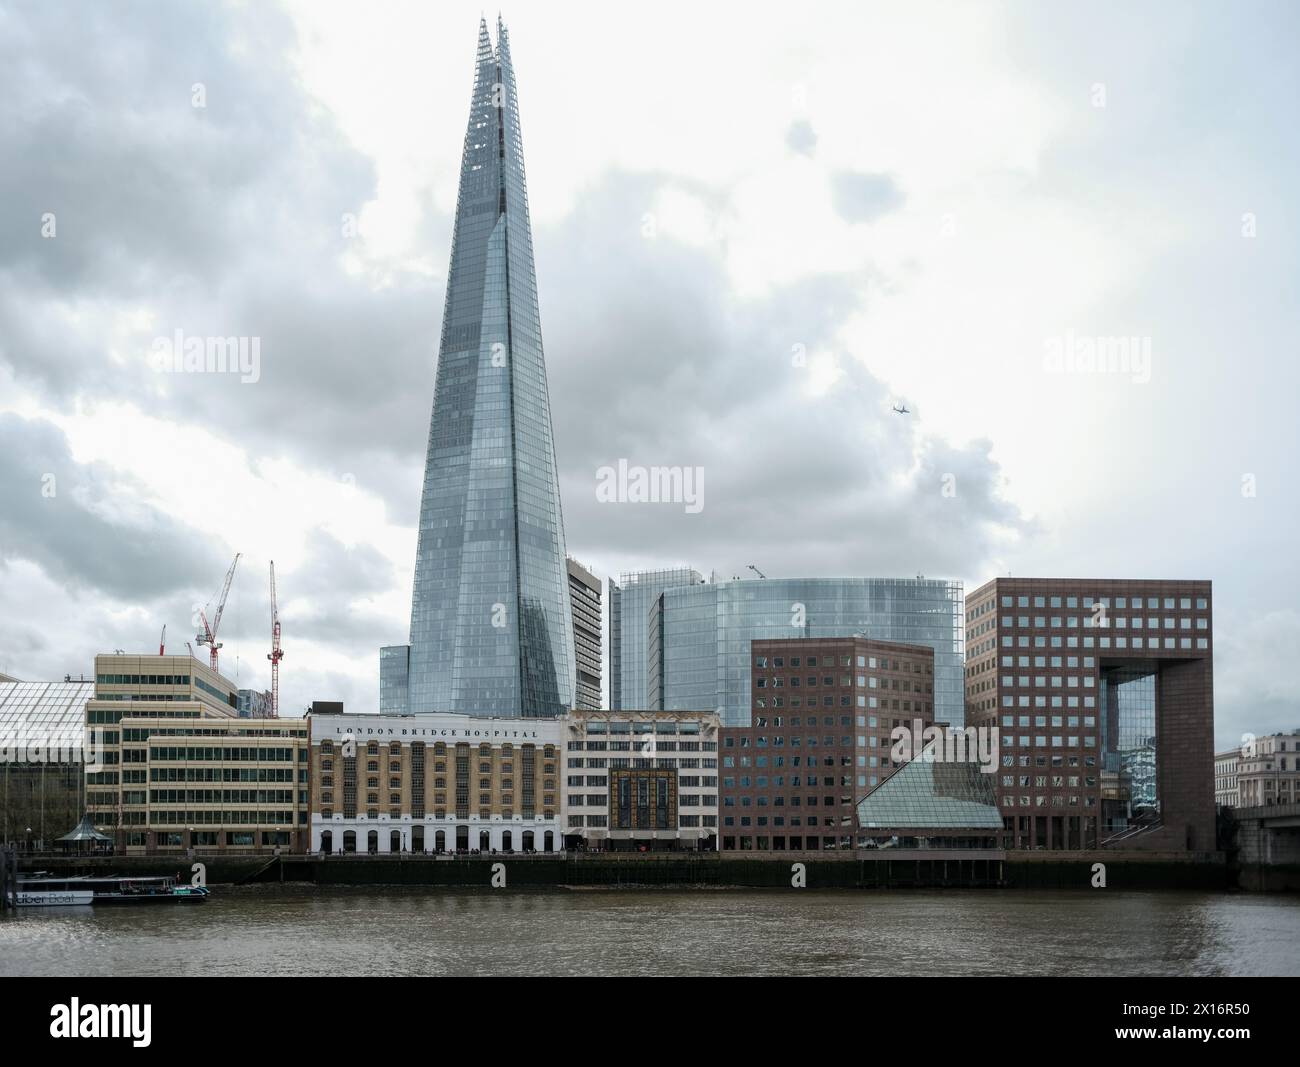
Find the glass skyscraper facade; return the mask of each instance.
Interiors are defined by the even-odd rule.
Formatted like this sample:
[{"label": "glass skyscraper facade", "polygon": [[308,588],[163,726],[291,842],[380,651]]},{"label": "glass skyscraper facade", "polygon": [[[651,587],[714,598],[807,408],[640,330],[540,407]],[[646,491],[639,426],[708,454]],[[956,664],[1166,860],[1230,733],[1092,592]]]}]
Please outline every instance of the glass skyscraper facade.
[{"label": "glass skyscraper facade", "polygon": [[[704,577],[693,569],[682,567],[622,574],[618,582],[608,580],[608,598],[610,617],[610,666],[609,697],[611,710],[649,710],[648,632],[649,614],[665,589],[702,584]],[[712,710],[712,705],[685,710]],[[656,663],[663,662],[656,656]]]},{"label": "glass skyscraper facade", "polygon": [[574,649],[563,527],[539,315],[515,80],[505,26],[499,21],[495,48],[485,22],[480,25],[476,75],[464,148],[421,505],[409,644],[381,651],[381,710],[402,713],[452,712],[510,717],[561,715],[574,704]]},{"label": "glass skyscraper facade", "polygon": [[[611,702],[618,692],[622,707],[650,706],[652,674],[656,703],[664,710],[717,710],[725,727],[750,725],[750,642],[756,639],[800,637],[862,637],[930,646],[934,651],[934,718],[957,727],[963,725],[963,591],[961,582],[929,579],[818,578],[803,579],[742,579],[702,583],[692,571],[623,576],[622,607],[616,612],[611,594]],[[695,575],[696,581],[679,580],[666,585],[663,575]],[[658,670],[650,670],[649,656],[654,646]],[[652,610],[658,633],[648,633]],[[619,663],[615,666],[613,650],[618,647]],[[627,594],[638,591],[635,601]]]}]

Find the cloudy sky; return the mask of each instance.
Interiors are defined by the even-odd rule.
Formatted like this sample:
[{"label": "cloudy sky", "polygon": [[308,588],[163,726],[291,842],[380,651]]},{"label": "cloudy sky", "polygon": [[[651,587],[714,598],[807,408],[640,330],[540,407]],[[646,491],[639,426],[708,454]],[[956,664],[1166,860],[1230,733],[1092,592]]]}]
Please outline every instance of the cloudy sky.
[{"label": "cloudy sky", "polygon": [[[1292,4],[781,4],[666,3],[613,9],[550,1],[505,9],[519,85],[543,324],[569,551],[602,575],[681,562],[728,577],[754,563],[769,575],[950,576],[972,588],[996,574],[1213,579],[1215,586],[1217,741],[1300,725],[1297,483],[1298,71],[1294,58],[1300,15]],[[269,685],[268,561],[276,560],[286,650],[281,695],[286,714],[318,698],[375,709],[378,645],[406,640],[420,479],[480,6],[461,3],[295,1],[282,4],[8,3],[0,15],[0,670],[28,679],[90,672],[96,651],[150,651],[164,622],[178,651],[236,551],[243,552],[223,626],[223,669],[248,687]],[[596,470],[619,461],[704,468],[704,507],[598,503]],[[258,377],[160,372],[155,343],[176,334],[258,338]],[[1131,364],[1101,370],[1055,357],[1130,337]]]}]

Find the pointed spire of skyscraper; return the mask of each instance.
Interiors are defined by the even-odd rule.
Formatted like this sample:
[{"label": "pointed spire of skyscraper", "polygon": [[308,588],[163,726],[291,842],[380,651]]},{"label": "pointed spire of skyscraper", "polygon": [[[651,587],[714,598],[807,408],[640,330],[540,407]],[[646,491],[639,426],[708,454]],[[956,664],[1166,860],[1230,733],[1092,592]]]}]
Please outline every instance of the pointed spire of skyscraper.
[{"label": "pointed spire of skyscraper", "polygon": [[572,707],[576,682],[563,527],[540,326],[515,83],[505,26],[499,17],[496,49],[481,19],[474,86],[464,146],[420,516],[409,648],[386,649],[381,657],[381,710],[527,716],[557,715]]}]

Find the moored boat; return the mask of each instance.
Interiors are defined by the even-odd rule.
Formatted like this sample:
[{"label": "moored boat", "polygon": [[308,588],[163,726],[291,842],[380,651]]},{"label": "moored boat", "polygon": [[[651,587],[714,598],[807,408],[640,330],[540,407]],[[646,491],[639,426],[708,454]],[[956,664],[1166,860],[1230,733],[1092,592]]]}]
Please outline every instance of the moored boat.
[{"label": "moored boat", "polygon": [[18,877],[17,904],[21,906],[80,906],[96,904],[135,903],[195,903],[204,901],[209,895],[208,887],[177,883],[176,879],[170,876],[127,877],[123,876],[80,876],[65,878],[38,875]]}]

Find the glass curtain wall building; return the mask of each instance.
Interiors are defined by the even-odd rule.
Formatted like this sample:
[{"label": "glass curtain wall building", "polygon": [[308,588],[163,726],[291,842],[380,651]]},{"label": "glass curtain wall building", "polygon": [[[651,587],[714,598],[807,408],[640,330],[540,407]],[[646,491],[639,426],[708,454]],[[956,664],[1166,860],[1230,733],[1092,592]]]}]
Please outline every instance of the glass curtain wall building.
[{"label": "glass curtain wall building", "polygon": [[409,644],[381,650],[381,710],[402,713],[453,712],[504,717],[555,716],[574,704],[575,666],[564,536],[537,297],[516,88],[506,29],[499,19],[495,48],[484,21],[480,25],[476,75],[464,148],[421,505]]},{"label": "glass curtain wall building", "polygon": [[[657,600],[666,589],[703,584],[704,577],[693,569],[682,567],[621,574],[618,582],[608,579],[608,597],[610,617],[610,672],[609,693],[611,710],[643,710],[649,708],[648,633],[649,615]],[[712,710],[713,704],[704,706],[685,710]]]},{"label": "glass curtain wall building", "polygon": [[[808,579],[738,579],[708,583],[679,581],[669,585],[652,574],[643,582],[640,575],[625,576],[621,612],[611,611],[611,648],[619,646],[620,667],[610,675],[621,678],[621,706],[668,710],[717,710],[725,727],[750,725],[750,642],[756,639],[800,637],[861,637],[928,646],[934,650],[934,719],[955,726],[963,725],[963,591],[961,582],[937,579],[812,578]],[[652,612],[657,631],[648,633]],[[631,589],[639,590],[635,600],[626,596]],[[652,647],[655,651],[654,671],[649,659]]]}]

